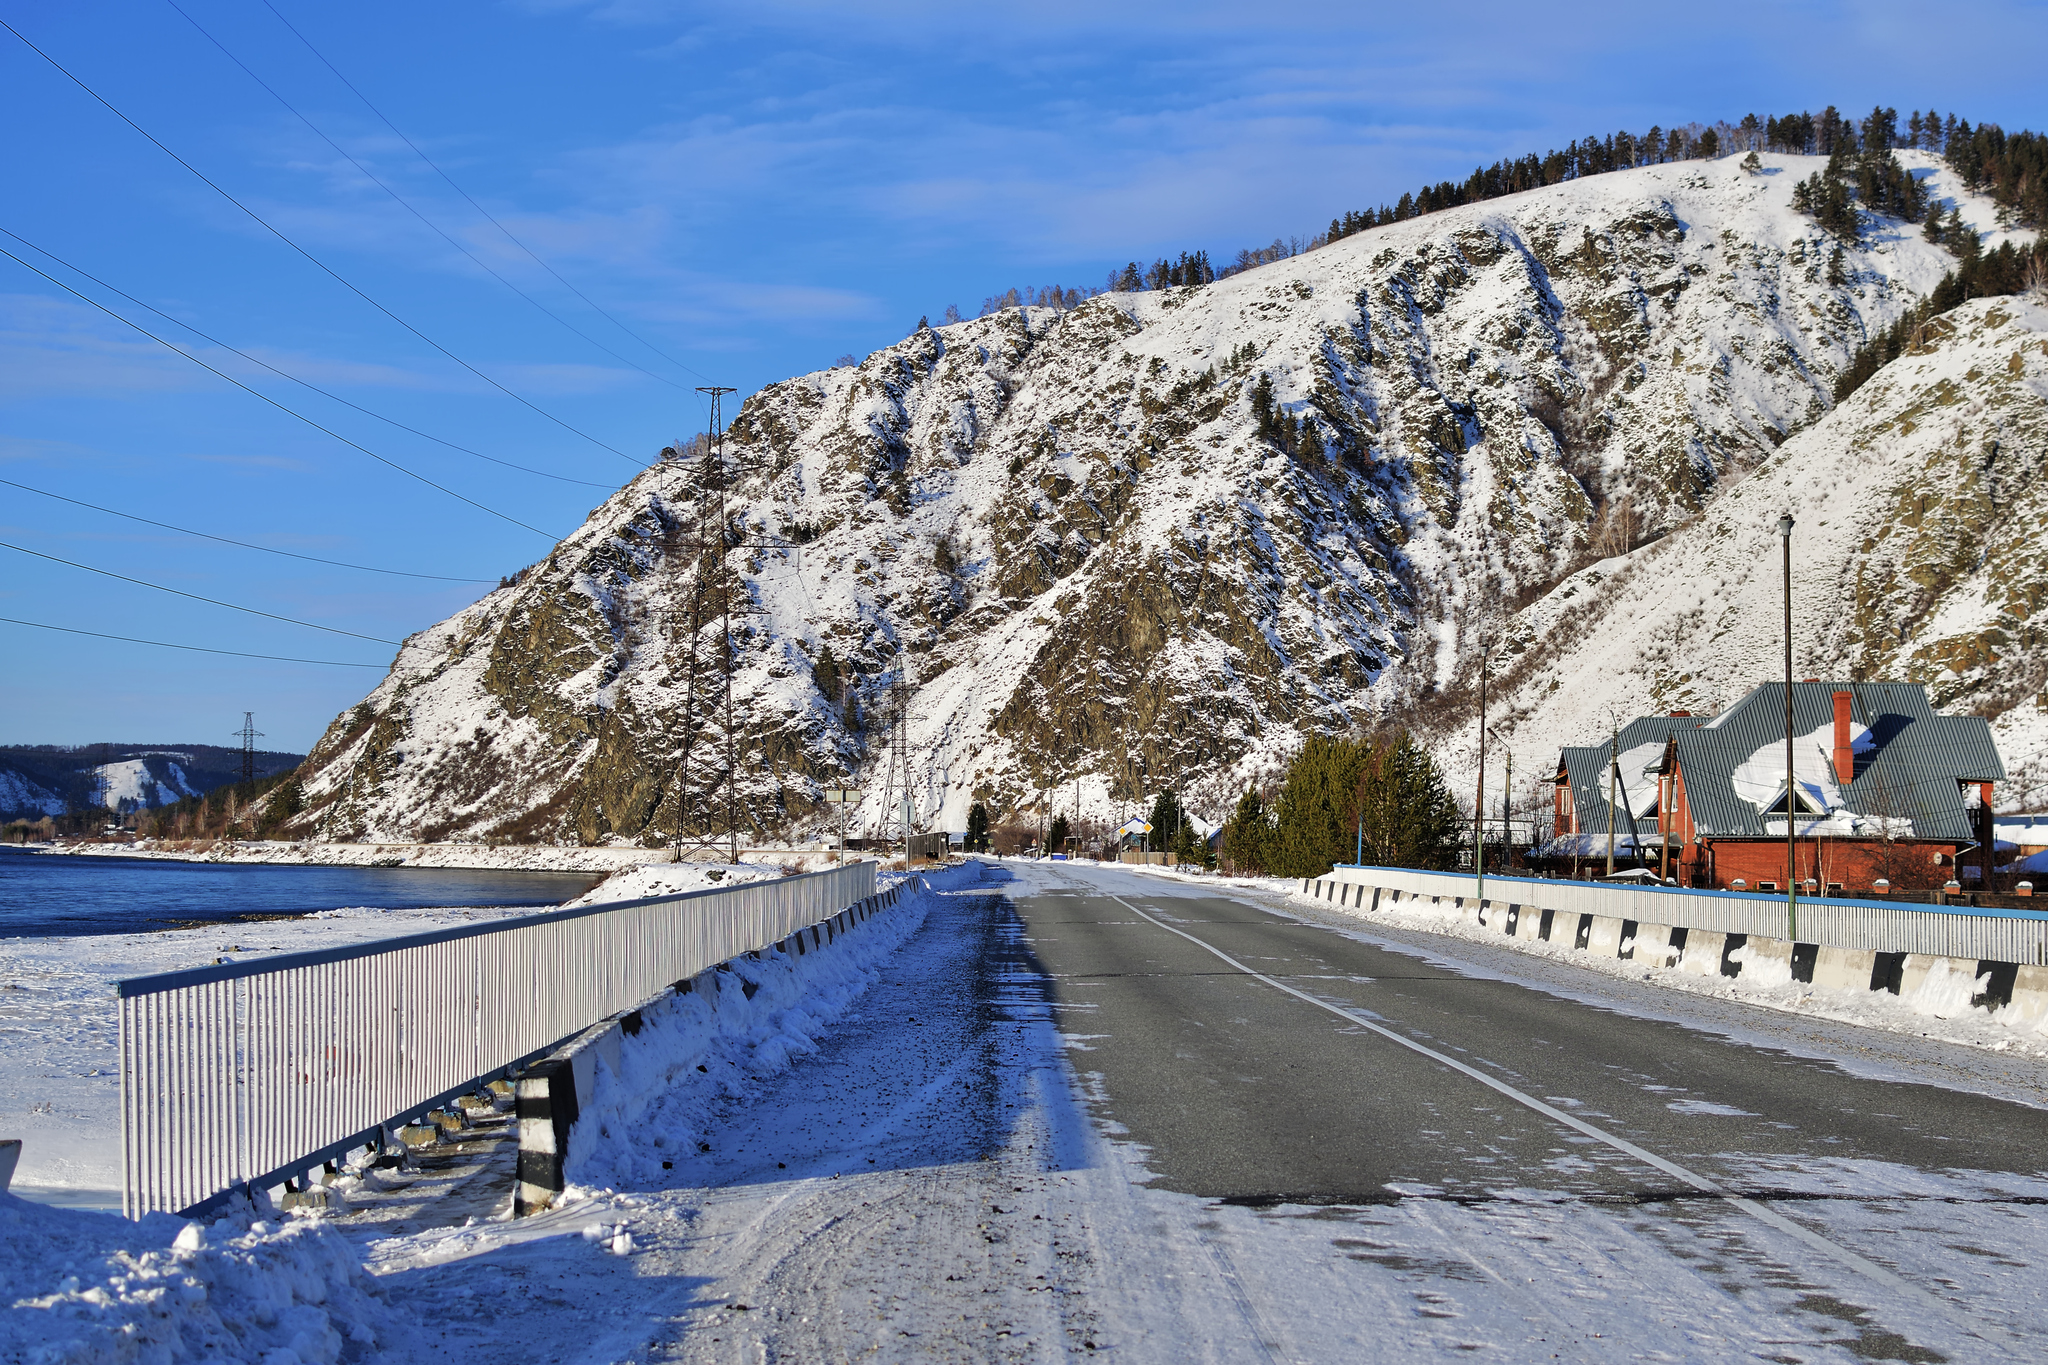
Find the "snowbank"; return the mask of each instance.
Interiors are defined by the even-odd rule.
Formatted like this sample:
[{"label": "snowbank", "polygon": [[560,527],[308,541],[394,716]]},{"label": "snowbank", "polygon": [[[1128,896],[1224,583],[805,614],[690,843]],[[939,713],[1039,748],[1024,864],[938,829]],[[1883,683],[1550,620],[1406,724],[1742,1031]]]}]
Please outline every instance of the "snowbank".
[{"label": "snowbank", "polygon": [[669,996],[641,1013],[640,1031],[621,1048],[619,1072],[599,1060],[595,1092],[571,1132],[566,1173],[573,1197],[596,1188],[643,1188],[660,1180],[662,1163],[696,1147],[714,1120],[798,1058],[816,1050],[820,1037],[873,982],[900,945],[922,925],[934,892],[978,882],[984,870],[970,864],[912,878],[914,889],[893,907],[836,939],[826,949],[795,956],[772,950],[732,961],[728,970],[714,973],[716,992]]},{"label": "snowbank", "polygon": [[33,1365],[114,1365],[118,1362],[249,1362],[253,1365],[317,1365],[369,1356],[395,1338],[390,1310],[349,1242],[331,1227],[311,1219],[275,1222],[226,1219],[208,1226],[157,1213],[136,1223],[107,1213],[46,1207],[0,1193],[0,1360]]}]

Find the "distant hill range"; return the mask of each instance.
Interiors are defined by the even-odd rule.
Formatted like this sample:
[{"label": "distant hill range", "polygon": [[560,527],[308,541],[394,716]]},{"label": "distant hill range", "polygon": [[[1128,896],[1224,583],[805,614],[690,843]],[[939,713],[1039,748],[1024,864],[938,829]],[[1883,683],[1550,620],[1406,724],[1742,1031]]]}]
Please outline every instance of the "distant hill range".
[{"label": "distant hill range", "polygon": [[[76,746],[0,745],[0,818],[36,820],[99,808],[119,815],[160,807],[240,781],[242,774],[242,751],[236,747],[202,744],[106,744]],[[259,778],[289,771],[303,761],[304,755],[274,751],[257,751],[254,770]]]}]

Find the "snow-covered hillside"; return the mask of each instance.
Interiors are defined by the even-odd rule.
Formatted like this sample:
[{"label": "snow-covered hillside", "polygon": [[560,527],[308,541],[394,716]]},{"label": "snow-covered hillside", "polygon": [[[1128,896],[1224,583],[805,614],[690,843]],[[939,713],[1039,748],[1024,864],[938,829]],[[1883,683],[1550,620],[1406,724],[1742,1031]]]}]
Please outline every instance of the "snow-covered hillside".
[{"label": "snow-covered hillside", "polygon": [[63,814],[68,805],[63,796],[44,787],[25,774],[9,766],[0,766],[0,817],[32,819]]},{"label": "snow-covered hillside", "polygon": [[[1388,720],[1416,723],[1457,755],[1461,693],[1486,640],[1635,639],[1547,695],[1538,748],[1592,734],[1609,699],[1644,705],[1677,692],[1628,684],[1643,672],[1688,679],[1733,650],[1708,629],[1656,635],[1587,602],[1591,576],[1559,581],[1613,551],[1599,575],[1642,561],[1644,538],[1755,553],[1719,508],[1807,450],[1839,465],[1838,501],[1866,490],[1889,514],[1804,570],[1819,585],[1859,564],[1873,615],[1835,619],[1873,667],[1935,667],[1970,637],[1974,567],[1923,582],[1932,540],[1901,479],[1939,501],[1973,457],[1958,446],[1931,465],[1880,433],[1873,406],[1904,381],[1891,371],[1825,424],[1834,377],[1863,338],[1896,318],[1953,264],[1910,225],[1871,221],[1860,244],[1840,245],[1790,207],[1792,186],[1822,162],[1773,155],[1755,176],[1729,158],[1608,174],[1384,227],[1206,287],[1102,296],[1066,313],[1028,308],[916,333],[860,362],[771,385],[746,402],[727,445],[741,463],[728,538],[757,607],[736,632],[739,767],[750,822],[770,836],[837,826],[817,802],[819,786],[858,782],[869,792],[855,829],[881,821],[884,693],[905,674],[917,818],[958,829],[976,798],[1003,812],[1037,804],[1120,817],[1138,792],[1175,781],[1210,814],[1313,733]],[[694,568],[692,480],[674,463],[638,476],[520,581],[405,642],[389,678],[332,726],[307,763],[305,828],[332,837],[656,837],[675,823],[673,775],[689,678],[672,620]],[[1710,615],[1736,580],[1661,549],[1660,608],[1690,594]],[[1900,153],[1987,233],[1995,216],[1919,153]],[[820,694],[813,670],[827,648],[853,686],[849,705]],[[1986,515],[2002,519],[2024,456],[2007,446]],[[2042,397],[2023,356],[2006,390],[2014,407],[2038,412]],[[2012,304],[1969,325],[2008,336],[2039,325]],[[1922,450],[1945,421],[1914,410]]]},{"label": "snow-covered hillside", "polygon": [[[1516,654],[1492,719],[1492,730],[1511,746],[1519,735],[1546,762],[1558,743],[1591,743],[1606,730],[1608,712],[1717,711],[1761,682],[1783,677],[1783,563],[1778,518],[1793,514],[1794,666],[1798,678],[1908,678],[1926,683],[1938,708],[1989,715],[2012,779],[1998,795],[2001,808],[2036,810],[2048,796],[2048,642],[2036,624],[2048,587],[2048,306],[2021,298],[1979,299],[1943,316],[1917,349],[1887,367],[1842,405],[1716,499],[1705,515],[1650,546],[1582,571],[1509,620],[1505,632]],[[1476,753],[1476,731],[1468,721],[1448,746],[1468,772]]]},{"label": "snow-covered hillside", "polygon": [[187,797],[200,794],[200,789],[192,783],[180,765],[180,759],[190,760],[185,754],[156,754],[105,764],[96,770],[92,798],[94,803],[120,813],[172,804]]}]

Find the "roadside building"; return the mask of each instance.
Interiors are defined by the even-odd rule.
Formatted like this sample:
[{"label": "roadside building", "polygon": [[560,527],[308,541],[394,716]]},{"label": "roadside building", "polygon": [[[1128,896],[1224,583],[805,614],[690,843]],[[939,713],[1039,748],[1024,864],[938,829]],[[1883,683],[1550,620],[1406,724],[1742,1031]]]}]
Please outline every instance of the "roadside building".
[{"label": "roadside building", "polygon": [[1811,680],[1793,685],[1793,785],[1788,793],[1784,684],[1765,684],[1710,720],[1681,713],[1633,720],[1609,744],[1564,749],[1554,780],[1556,835],[1529,855],[1533,866],[1572,877],[1605,874],[1610,826],[1617,870],[1644,867],[1688,887],[1781,890],[1787,874],[1787,819],[1791,821],[1800,886],[1832,891],[1919,890],[1981,875],[1995,857],[1991,810],[1994,784],[2006,776],[1985,719],[1937,715],[1920,685],[1908,683],[1836,683]]}]

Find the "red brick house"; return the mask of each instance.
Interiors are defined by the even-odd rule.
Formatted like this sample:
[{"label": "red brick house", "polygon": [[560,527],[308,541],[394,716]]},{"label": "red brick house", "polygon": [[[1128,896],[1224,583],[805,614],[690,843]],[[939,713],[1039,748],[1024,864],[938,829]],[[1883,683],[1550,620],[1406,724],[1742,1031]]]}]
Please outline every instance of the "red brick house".
[{"label": "red brick house", "polygon": [[1935,887],[1986,865],[1993,856],[1991,821],[1993,786],[2006,775],[1984,719],[1935,715],[1921,686],[1907,683],[1834,683],[1811,680],[1793,685],[1793,787],[1786,792],[1785,684],[1765,684],[1711,720],[1683,713],[1633,720],[1611,744],[1564,749],[1554,781],[1556,834],[1530,854],[1531,864],[1569,876],[1604,873],[1611,829],[1617,870],[1643,866],[1686,887],[1782,890],[1787,876],[1786,820],[1793,822],[1797,877],[1803,889],[1869,893],[1881,879],[1896,891]]}]

